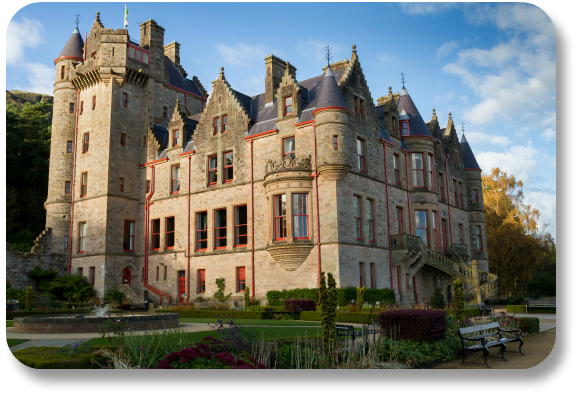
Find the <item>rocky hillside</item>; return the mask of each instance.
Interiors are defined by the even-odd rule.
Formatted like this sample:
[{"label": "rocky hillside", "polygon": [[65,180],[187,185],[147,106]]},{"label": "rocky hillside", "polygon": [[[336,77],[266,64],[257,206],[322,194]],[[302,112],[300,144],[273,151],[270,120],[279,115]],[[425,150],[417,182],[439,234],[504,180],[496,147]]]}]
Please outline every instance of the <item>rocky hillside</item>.
[{"label": "rocky hillside", "polygon": [[53,97],[49,95],[18,91],[12,90],[14,91],[6,91],[6,104],[8,105],[12,103],[20,108],[23,104],[27,102],[33,104],[37,103],[41,101],[46,101],[51,104],[53,104]]}]

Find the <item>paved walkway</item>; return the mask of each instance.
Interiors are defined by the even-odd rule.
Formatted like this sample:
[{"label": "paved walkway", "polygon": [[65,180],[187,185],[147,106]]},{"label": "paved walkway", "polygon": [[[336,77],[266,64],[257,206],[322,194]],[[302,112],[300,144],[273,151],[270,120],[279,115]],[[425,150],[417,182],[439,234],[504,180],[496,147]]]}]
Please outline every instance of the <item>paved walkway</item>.
[{"label": "paved walkway", "polygon": [[72,339],[49,339],[31,340],[27,342],[22,343],[12,347],[10,347],[10,351],[14,352],[29,347],[62,347],[68,345],[73,345],[76,343],[84,342],[89,339],[71,338]]}]

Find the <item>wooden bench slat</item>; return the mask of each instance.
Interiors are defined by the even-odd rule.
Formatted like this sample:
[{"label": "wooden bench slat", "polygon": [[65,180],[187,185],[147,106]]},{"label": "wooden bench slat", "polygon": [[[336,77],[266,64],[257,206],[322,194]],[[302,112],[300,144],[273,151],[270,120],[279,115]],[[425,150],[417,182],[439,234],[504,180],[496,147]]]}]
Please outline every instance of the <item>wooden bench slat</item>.
[{"label": "wooden bench slat", "polygon": [[463,334],[468,333],[480,331],[499,327],[499,323],[495,322],[493,323],[485,324],[464,328],[459,328],[459,332]]}]

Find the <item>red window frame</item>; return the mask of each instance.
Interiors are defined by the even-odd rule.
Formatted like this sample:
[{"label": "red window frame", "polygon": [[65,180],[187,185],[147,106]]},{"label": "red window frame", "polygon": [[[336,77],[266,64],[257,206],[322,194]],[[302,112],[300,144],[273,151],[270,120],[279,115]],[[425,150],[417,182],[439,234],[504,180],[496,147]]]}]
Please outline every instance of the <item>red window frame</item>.
[{"label": "red window frame", "polygon": [[161,249],[160,248],[160,219],[154,219],[152,220],[151,221],[151,248],[153,251]]},{"label": "red window frame", "polygon": [[[293,97],[291,96],[286,96],[288,97],[284,97],[284,116],[288,116],[292,114],[292,109],[293,105],[292,101]],[[289,103],[287,102],[290,101]]]},{"label": "red window frame", "polygon": [[[81,222],[79,223],[78,232],[79,241],[78,248],[78,252],[80,253],[84,253],[86,249],[86,222]],[[84,233],[83,235],[83,231],[84,229]]]},{"label": "red window frame", "polygon": [[361,223],[361,197],[356,195],[354,195],[354,206],[353,204],[354,212],[355,227],[356,235],[355,233],[356,239],[357,240],[362,240]]},{"label": "red window frame", "polygon": [[428,153],[429,165],[429,176],[430,186],[430,190],[435,191],[435,181],[433,176],[434,166],[434,159],[433,155],[429,154]]},{"label": "red window frame", "polygon": [[127,107],[128,95],[126,93],[122,93],[121,102],[121,106],[125,108]]},{"label": "red window frame", "polygon": [[69,108],[69,113],[74,113],[74,105],[75,107],[74,103],[70,103]]},{"label": "red window frame", "polygon": [[462,187],[462,183],[460,182],[458,183],[459,189],[459,195],[460,207],[464,208],[463,207],[463,202]]},{"label": "red window frame", "polygon": [[360,107],[360,117],[363,118],[364,118],[364,101],[363,99],[359,99]]},{"label": "red window frame", "polygon": [[366,171],[365,164],[364,145],[365,141],[361,138],[357,138],[357,147],[358,163],[358,167],[360,172],[364,172]]},{"label": "red window frame", "polygon": [[171,194],[174,194],[179,193],[180,189],[180,165],[174,165],[172,166],[171,167]]},{"label": "red window frame", "polygon": [[413,180],[413,188],[426,188],[425,182],[424,165],[423,157],[423,153],[412,153]]},{"label": "red window frame", "polygon": [[[274,195],[274,205],[273,209],[274,221],[274,240],[279,241],[286,240],[287,234],[286,218],[287,212],[286,207],[286,194]],[[283,202],[285,203],[283,208]]]},{"label": "red window frame", "polygon": [[64,250],[68,250],[68,236],[64,236]]},{"label": "red window frame", "polygon": [[88,152],[89,148],[89,133],[85,133],[83,137],[83,153],[84,153]]},{"label": "red window frame", "polygon": [[119,178],[119,192],[123,192],[124,190],[124,178]]},{"label": "red window frame", "polygon": [[473,189],[472,192],[473,198],[473,202],[479,202],[478,191],[477,189]]},{"label": "red window frame", "polygon": [[446,200],[445,199],[445,191],[443,183],[443,173],[438,173],[438,183],[440,199],[442,201]]},{"label": "red window frame", "polygon": [[[223,153],[223,183],[229,183],[233,182],[233,151],[231,151]],[[229,165],[228,163],[227,165],[227,155],[230,155],[231,160]],[[229,176],[229,168],[230,170],[230,179]]]},{"label": "red window frame", "polygon": [[82,267],[78,267],[77,270],[77,274],[79,277],[83,277],[83,269]]},{"label": "red window frame", "polygon": [[293,227],[294,239],[298,240],[301,239],[309,239],[308,202],[308,193],[292,193],[293,203]]},{"label": "red window frame", "polygon": [[397,230],[398,234],[400,234],[404,233],[403,222],[403,209],[399,207],[396,207],[397,219],[396,217],[397,226]]},{"label": "red window frame", "polygon": [[374,227],[374,221],[373,217],[374,215],[373,202],[374,204],[373,199],[366,198],[366,215],[368,234],[368,241],[370,242],[374,242],[375,240]]},{"label": "red window frame", "polygon": [[93,96],[92,99],[93,99],[92,102],[92,110],[95,110],[96,108],[96,96]]},{"label": "red window frame", "polygon": [[[218,166],[217,155],[213,155],[208,157],[208,186],[213,186],[217,184],[218,170]],[[211,167],[211,160],[214,159],[214,167]],[[214,179],[214,181],[213,182],[210,180]],[[211,175],[214,174],[214,176]]]},{"label": "red window frame", "polygon": [[[296,153],[295,146],[295,136],[291,136],[293,137],[288,137],[283,139],[282,141],[283,149],[283,158],[288,155],[292,157],[293,158],[295,158],[295,151]],[[291,150],[287,150],[287,144],[285,144],[291,140],[292,142],[292,148]]]},{"label": "red window frame", "polygon": [[359,286],[361,289],[364,285],[363,284],[364,264],[365,263],[360,262],[359,265],[359,269],[360,277]]},{"label": "red window frame", "polygon": [[84,114],[83,113],[83,101],[81,101],[80,106],[80,115]]},{"label": "red window frame", "polygon": [[[228,209],[224,208],[214,210],[214,234],[215,236],[214,241],[215,249],[225,249],[227,246],[227,210]],[[224,223],[218,221],[218,217],[220,219],[224,218]]]},{"label": "red window frame", "polygon": [[167,118],[167,107],[163,107],[163,118]]},{"label": "red window frame", "polygon": [[70,194],[71,192],[71,182],[69,181],[65,181],[65,194]]},{"label": "red window frame", "polygon": [[463,245],[464,245],[464,239],[463,224],[459,224],[458,226],[459,232],[459,236],[460,244]]},{"label": "red window frame", "polygon": [[221,133],[221,119],[222,118],[218,117],[214,119],[214,135]]},{"label": "red window frame", "polygon": [[135,221],[126,220],[124,221],[123,236],[123,250],[127,252],[133,252],[134,250],[135,225]]},{"label": "red window frame", "polygon": [[150,52],[134,45],[130,44],[128,44],[129,49],[128,52],[128,57],[132,59],[134,59],[140,62],[145,64],[149,64],[150,60]]},{"label": "red window frame", "polygon": [[[248,218],[247,207],[245,204],[240,206],[234,206],[234,215],[235,239],[234,243],[235,247],[243,247],[247,246],[248,238]],[[239,215],[241,208],[245,208],[244,209],[245,214],[244,223],[240,215]]]},{"label": "red window frame", "polygon": [[246,286],[246,272],[245,267],[237,267],[237,292],[242,292],[245,290]]},{"label": "red window frame", "polygon": [[120,145],[124,147],[125,145],[126,147],[126,134],[122,133],[120,137],[121,137],[120,140]]},{"label": "red window frame", "polygon": [[89,269],[90,281],[92,286],[96,285],[95,284],[95,267],[90,267]]},{"label": "red window frame", "polygon": [[[416,236],[420,236],[423,242],[424,240],[423,234],[425,237],[425,243],[429,248],[430,244],[430,239],[428,231],[428,225],[427,210],[415,210],[415,221],[416,225],[415,228]],[[425,218],[425,223],[421,220]]]},{"label": "red window frame", "polygon": [[175,233],[176,228],[175,217],[169,217],[165,218],[165,249],[174,249],[175,242],[175,238],[176,234]]},{"label": "red window frame", "polygon": [[[208,214],[205,210],[205,212],[201,212],[197,213],[196,232],[196,240],[197,238],[196,249],[198,251],[203,251],[207,250],[208,246]],[[204,217],[204,228],[201,228],[203,221],[199,218]],[[204,247],[203,245],[204,242]]]},{"label": "red window frame", "polygon": [[448,248],[447,229],[447,221],[444,219],[441,220],[442,232],[442,242],[443,252],[446,253],[448,252]]},{"label": "red window frame", "polygon": [[225,133],[227,132],[227,115],[224,115],[223,114],[221,123],[222,127],[222,132]]},{"label": "red window frame", "polygon": [[457,185],[457,181],[455,180],[453,180],[454,194],[454,201],[456,206],[458,206],[458,200]]},{"label": "red window frame", "polygon": [[358,98],[356,97],[354,97],[354,108],[355,116],[358,116]]},{"label": "red window frame", "polygon": [[205,269],[201,269],[199,270],[198,271],[198,293],[205,293],[206,289],[205,274]]},{"label": "red window frame", "polygon": [[86,197],[87,193],[87,181],[88,173],[86,172],[81,174],[81,197]]},{"label": "red window frame", "polygon": [[403,120],[401,121],[400,122],[400,126],[401,134],[402,136],[406,136],[410,134],[409,129],[409,120]]},{"label": "red window frame", "polygon": [[338,150],[338,136],[333,136],[333,148],[334,150]]},{"label": "red window frame", "polygon": [[180,140],[180,131],[178,130],[174,130],[173,133],[173,147],[178,145]]},{"label": "red window frame", "polygon": [[399,167],[399,155],[395,154],[394,155],[393,162],[394,166],[394,170],[395,182],[398,186],[400,184]]},{"label": "red window frame", "polygon": [[437,222],[438,224],[437,217],[437,213],[436,211],[432,211],[432,219],[431,217],[432,222],[433,242],[434,246],[432,246],[436,249],[438,249],[439,248],[438,243],[438,235]]},{"label": "red window frame", "polygon": [[482,235],[481,226],[477,225],[475,226],[476,238],[477,250],[480,251],[484,250],[483,249],[482,239]]}]

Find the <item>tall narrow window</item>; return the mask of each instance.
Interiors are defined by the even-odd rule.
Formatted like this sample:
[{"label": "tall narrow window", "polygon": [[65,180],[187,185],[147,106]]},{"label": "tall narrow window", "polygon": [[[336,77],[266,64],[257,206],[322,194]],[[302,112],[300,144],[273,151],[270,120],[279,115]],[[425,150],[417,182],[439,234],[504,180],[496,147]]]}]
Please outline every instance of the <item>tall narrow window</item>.
[{"label": "tall narrow window", "polygon": [[75,107],[74,103],[70,103],[69,108],[69,113],[74,113],[74,105]]},{"label": "tall narrow window", "polygon": [[166,281],[167,279],[168,267],[166,266],[164,266],[163,280]]},{"label": "tall narrow window", "polygon": [[399,165],[399,155],[395,154],[394,153],[393,161],[394,167],[395,183],[399,185],[400,184]]},{"label": "tall narrow window", "polygon": [[128,97],[126,93],[122,93],[122,98],[121,103],[122,107],[127,107]]},{"label": "tall narrow window", "polygon": [[85,133],[83,139],[83,153],[84,153],[88,152],[89,148],[89,133]]},{"label": "tall narrow window", "polygon": [[80,115],[84,114],[83,113],[83,101],[81,101],[80,106]]},{"label": "tall narrow window", "polygon": [[338,136],[333,136],[333,148],[334,150],[338,150]]},{"label": "tall narrow window", "polygon": [[406,136],[409,135],[409,121],[407,120],[403,121],[400,121],[400,125],[401,133],[402,136]]},{"label": "tall narrow window", "polygon": [[274,238],[277,242],[277,240],[286,240],[286,194],[274,196]]},{"label": "tall narrow window", "polygon": [[222,249],[226,248],[227,244],[227,214],[226,209],[219,209],[215,211],[215,249]]},{"label": "tall narrow window", "polygon": [[68,250],[69,246],[69,240],[68,236],[64,236],[64,250]]},{"label": "tall narrow window", "polygon": [[354,202],[353,209],[354,211],[355,229],[356,240],[362,240],[361,225],[361,197],[357,196],[354,195],[353,204]]},{"label": "tall narrow window", "polygon": [[77,275],[80,277],[84,276],[83,275],[83,269],[84,268],[81,267],[77,268]]},{"label": "tall narrow window", "polygon": [[93,96],[92,99],[92,110],[95,110],[96,108],[96,96]]},{"label": "tall narrow window", "polygon": [[364,146],[364,140],[363,140],[359,138],[357,140],[357,145],[358,165],[358,170],[361,172],[365,172],[365,167]]},{"label": "tall narrow window", "polygon": [[231,183],[233,180],[233,152],[231,151],[232,152],[227,152],[223,154],[223,172],[224,178],[223,182],[226,183]]},{"label": "tall narrow window", "polygon": [[79,224],[79,243],[78,252],[83,254],[86,250],[86,224],[87,223],[83,222]]},{"label": "tall narrow window", "polygon": [[460,181],[458,185],[459,187],[459,199],[460,207],[463,207],[463,201],[462,188],[462,184]]},{"label": "tall narrow window", "polygon": [[162,112],[163,118],[167,118],[167,107],[163,107],[163,114]]},{"label": "tall narrow window", "polygon": [[463,224],[459,224],[458,226],[459,232],[459,236],[460,244],[463,245],[464,245],[464,239]]},{"label": "tall narrow window", "polygon": [[213,156],[208,157],[208,184],[209,186],[213,186],[217,184],[217,156],[215,155]]},{"label": "tall narrow window", "polygon": [[308,209],[307,194],[293,194],[293,225],[294,239],[306,239],[309,237],[308,232]]},{"label": "tall narrow window", "polygon": [[124,190],[124,178],[119,178],[119,192],[123,192]]},{"label": "tall narrow window", "polygon": [[360,99],[360,117],[363,118],[364,118],[364,100],[362,99]]},{"label": "tall narrow window", "polygon": [[476,244],[477,250],[481,251],[483,250],[482,239],[482,235],[481,226],[477,225],[475,226]]},{"label": "tall narrow window", "polygon": [[474,189],[472,190],[473,202],[479,202],[478,194],[478,190],[476,189]]},{"label": "tall narrow window", "polygon": [[179,192],[180,188],[180,166],[178,165],[173,165],[171,168],[171,193],[174,194]]},{"label": "tall narrow window", "polygon": [[443,173],[439,173],[438,176],[438,184],[439,194],[440,200],[444,201],[445,199],[445,191],[443,179]]},{"label": "tall narrow window", "polygon": [[396,211],[397,217],[396,216],[397,228],[397,234],[401,234],[404,233],[403,222],[403,209],[399,207],[396,207]]},{"label": "tall narrow window", "polygon": [[225,116],[222,116],[222,128],[224,134],[227,130],[227,115],[223,115]]},{"label": "tall narrow window", "polygon": [[90,267],[89,270],[90,279],[90,283],[93,287],[95,284],[95,267]]},{"label": "tall narrow window", "polygon": [[358,98],[356,97],[354,97],[354,110],[355,116],[358,116]]},{"label": "tall narrow window", "polygon": [[198,271],[198,293],[205,293],[205,270],[203,269],[199,270]]},{"label": "tall narrow window", "polygon": [[221,119],[219,118],[215,118],[214,121],[214,135],[221,133]]},{"label": "tall narrow window", "polygon": [[454,198],[454,203],[457,207],[458,203],[458,194],[457,181],[455,180],[453,180]]},{"label": "tall narrow window", "polygon": [[125,145],[126,147],[126,134],[122,133],[124,134],[121,134],[120,139],[120,145],[124,147]]},{"label": "tall narrow window", "polygon": [[375,275],[375,265],[374,263],[370,263],[370,288],[374,289],[375,288],[376,288],[374,281]]},{"label": "tall narrow window", "polygon": [[433,246],[436,250],[438,247],[438,235],[437,222],[438,224],[437,217],[437,212],[433,211],[431,213],[432,230],[433,236]]},{"label": "tall narrow window", "polygon": [[208,241],[208,230],[207,221],[208,219],[207,212],[201,212],[197,214],[197,228],[196,232],[197,244],[197,251],[203,251],[207,249]]},{"label": "tall narrow window", "polygon": [[434,159],[433,155],[429,154],[428,153],[429,161],[429,176],[430,190],[435,191],[434,177],[433,173],[434,169]]},{"label": "tall narrow window", "polygon": [[246,286],[245,273],[245,267],[237,267],[237,292],[242,292],[244,291]]},{"label": "tall narrow window", "polygon": [[442,244],[443,252],[446,253],[448,252],[448,247],[447,228],[447,221],[444,219],[443,218],[441,222],[442,230]]},{"label": "tall narrow window", "polygon": [[368,241],[370,242],[374,242],[374,229],[373,208],[373,200],[371,199],[366,199],[366,218],[367,222],[366,222],[368,237]]},{"label": "tall narrow window", "polygon": [[65,181],[65,194],[70,194],[71,192],[71,182],[69,181]]},{"label": "tall narrow window", "polygon": [[235,246],[237,247],[246,246],[248,237],[247,238],[248,233],[247,220],[247,205],[241,206],[235,206]]},{"label": "tall narrow window", "polygon": [[289,137],[291,138],[287,138],[283,139],[283,157],[288,156],[288,154],[291,158],[295,159],[295,137]]},{"label": "tall narrow window", "polygon": [[173,217],[168,217],[165,221],[165,248],[168,249],[174,249],[175,241],[175,218]]},{"label": "tall narrow window", "polygon": [[160,275],[159,277],[160,268],[158,265],[156,268],[156,281],[159,281]]},{"label": "tall narrow window", "polygon": [[425,188],[424,172],[423,153],[412,153],[413,175],[413,186],[416,188]]},{"label": "tall narrow window", "polygon": [[180,131],[178,130],[174,130],[173,133],[173,147],[178,146],[180,141]]},{"label": "tall narrow window", "polygon": [[361,289],[364,285],[363,276],[364,278],[364,265],[363,263],[359,263],[359,286]]},{"label": "tall narrow window", "polygon": [[65,77],[65,66],[62,66],[61,69],[61,79],[64,79]]},{"label": "tall narrow window", "polygon": [[423,243],[429,247],[429,241],[427,221],[427,211],[423,210],[416,210],[415,212],[416,232],[416,236],[418,236],[422,239]]},{"label": "tall narrow window", "polygon": [[160,248],[160,219],[153,219],[151,222],[151,234],[152,238],[151,240],[152,250],[159,250]]},{"label": "tall narrow window", "polygon": [[86,197],[87,193],[87,186],[88,174],[86,173],[82,173],[81,176],[81,197]]},{"label": "tall narrow window", "polygon": [[287,116],[292,114],[292,106],[293,108],[292,101],[292,96],[289,96],[284,98],[284,115]]},{"label": "tall narrow window", "polygon": [[134,246],[135,226],[135,222],[133,221],[126,220],[124,221],[123,244],[123,250],[126,251],[134,251]]},{"label": "tall narrow window", "polygon": [[146,183],[146,192],[149,193],[150,193],[151,188],[151,184],[150,180],[147,180]]}]

